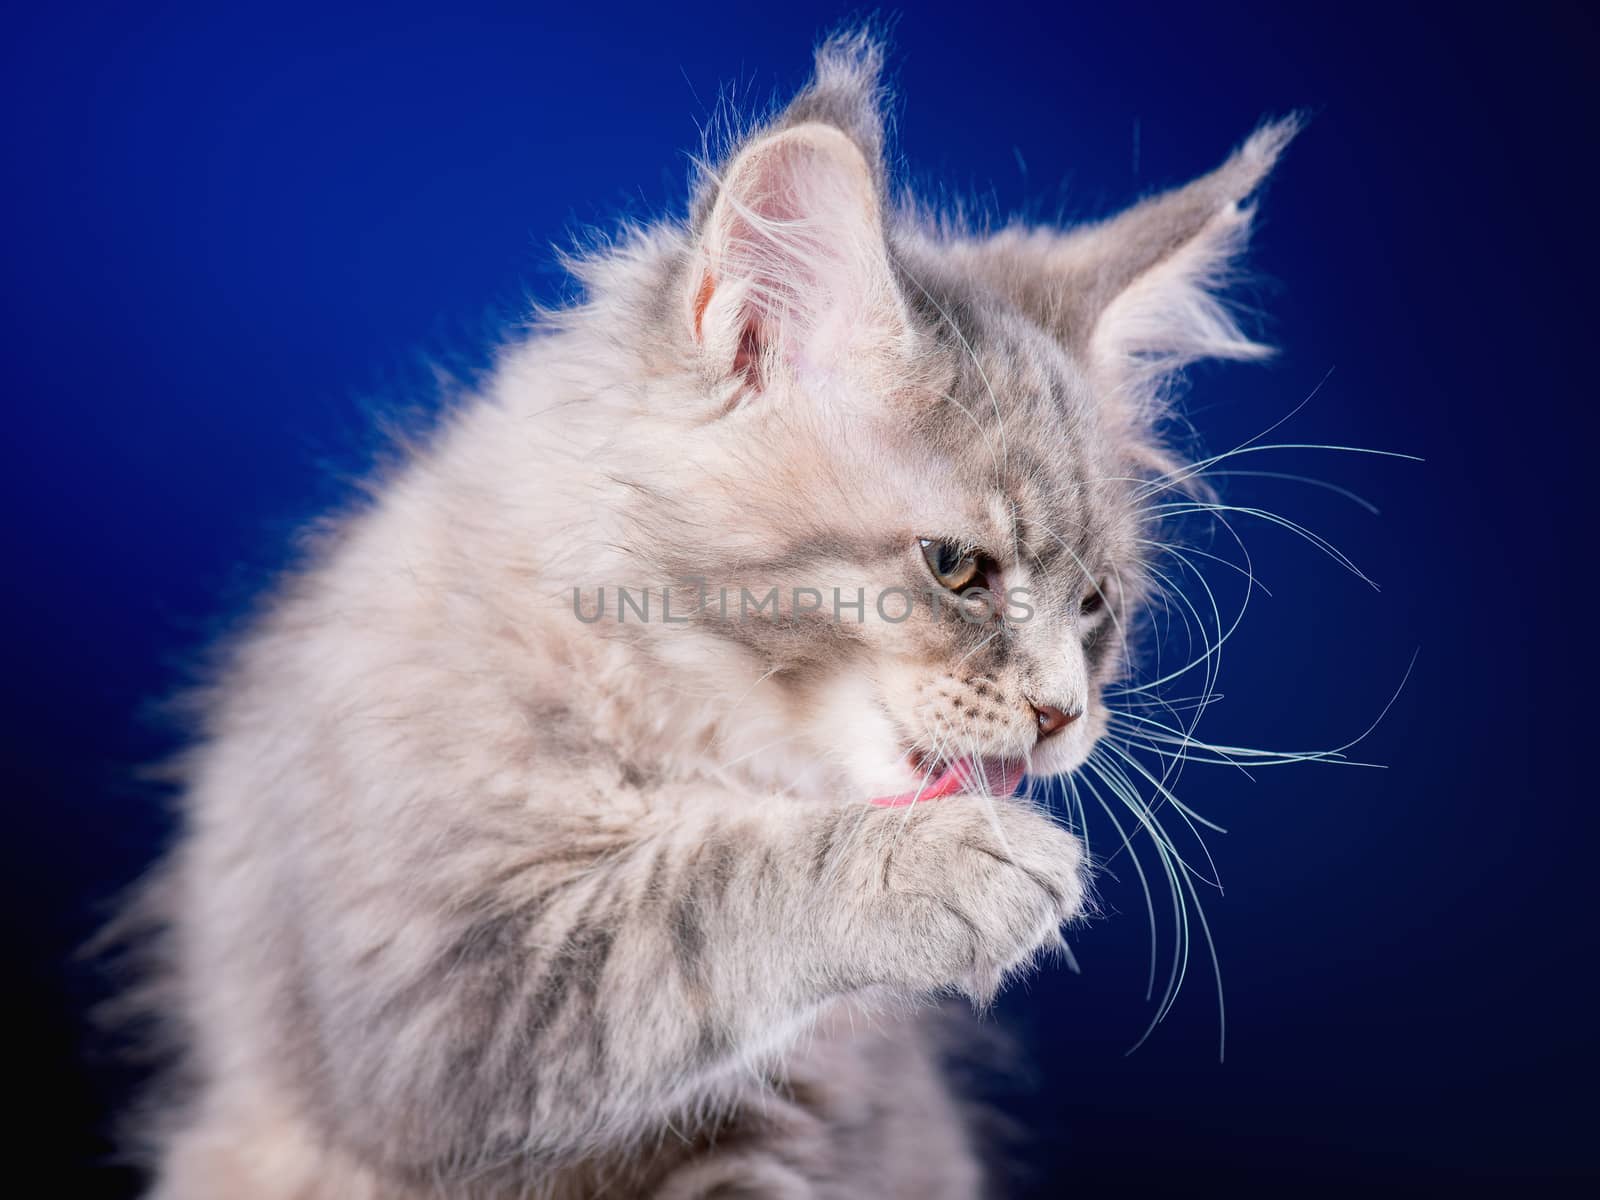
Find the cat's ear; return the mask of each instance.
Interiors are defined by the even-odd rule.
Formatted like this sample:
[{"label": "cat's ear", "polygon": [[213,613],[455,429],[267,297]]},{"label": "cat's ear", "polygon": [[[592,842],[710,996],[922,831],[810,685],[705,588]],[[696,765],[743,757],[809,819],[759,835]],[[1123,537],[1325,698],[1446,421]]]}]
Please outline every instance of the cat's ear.
[{"label": "cat's ear", "polygon": [[730,382],[741,392],[760,392],[778,374],[814,379],[873,356],[871,351],[892,345],[906,329],[904,312],[889,262],[884,233],[879,172],[852,137],[831,123],[808,121],[777,129],[746,146],[724,170],[697,239],[684,297],[685,323],[711,375]]},{"label": "cat's ear", "polygon": [[1248,237],[1254,209],[1249,201],[1300,126],[1298,117],[1262,125],[1220,168],[1182,187],[1147,199],[1108,221],[1068,232],[1011,229],[965,247],[964,253],[975,272],[1022,305],[1118,390],[1135,397],[1157,390],[1160,380],[1188,363],[1204,358],[1255,359],[1270,351],[1243,334],[1219,296]]}]

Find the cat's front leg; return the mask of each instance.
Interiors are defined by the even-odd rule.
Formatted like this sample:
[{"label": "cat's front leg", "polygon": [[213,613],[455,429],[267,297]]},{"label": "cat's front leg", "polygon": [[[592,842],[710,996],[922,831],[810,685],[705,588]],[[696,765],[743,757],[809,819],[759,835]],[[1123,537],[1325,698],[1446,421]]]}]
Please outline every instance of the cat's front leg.
[{"label": "cat's front leg", "polygon": [[797,809],[772,804],[758,817],[713,822],[685,857],[663,925],[672,974],[702,999],[717,1032],[700,1039],[748,1045],[784,1007],[800,1013],[837,995],[875,986],[916,994],[959,989],[981,1003],[990,998],[1006,974],[1058,942],[1060,925],[1082,913],[1086,894],[1084,858],[1080,842],[1031,802],[1019,799],[961,796],[896,808],[854,805]]},{"label": "cat's front leg", "polygon": [[536,954],[532,968],[575,999],[565,1013],[580,1034],[558,1064],[579,1077],[599,1067],[607,1084],[637,1095],[700,1085],[721,1071],[782,1048],[811,1015],[836,997],[875,987],[915,995],[960,989],[981,1003],[992,996],[1005,974],[1057,942],[1060,925],[1081,913],[1086,891],[1080,842],[1028,801],[962,796],[897,809],[859,805],[798,805],[786,800],[696,796],[697,803],[667,803],[645,825],[656,830],[576,876],[574,892],[586,899],[551,909],[539,923],[556,954]]},{"label": "cat's front leg", "polygon": [[[751,1067],[773,1062],[834,998],[874,987],[917,996],[955,987],[986,998],[1005,972],[1050,943],[1082,903],[1081,852],[1075,839],[1022,801],[955,797],[898,810],[688,790],[649,796],[628,819],[566,812],[505,827],[502,841],[430,839],[427,874],[410,875],[379,909],[327,896],[309,978],[295,987],[311,1004],[324,1055],[315,1081],[346,1140],[372,1161],[438,1178],[517,1165],[557,1170],[604,1146],[627,1146],[677,1128],[749,1087]],[[342,888],[350,872],[326,880]]]}]

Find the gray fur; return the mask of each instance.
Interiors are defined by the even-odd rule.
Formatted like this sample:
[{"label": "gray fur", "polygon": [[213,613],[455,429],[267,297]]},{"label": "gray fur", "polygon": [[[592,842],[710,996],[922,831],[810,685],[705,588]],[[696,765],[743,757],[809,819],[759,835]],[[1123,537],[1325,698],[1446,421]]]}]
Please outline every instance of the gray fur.
[{"label": "gray fur", "polygon": [[[574,265],[589,295],[505,354],[492,380],[279,591],[201,701],[202,729],[185,771],[185,827],[145,913],[164,926],[162,991],[191,1087],[159,1096],[154,1141],[159,1199],[592,1196],[972,1197],[982,1177],[958,1104],[941,1086],[926,1002],[959,992],[983,1004],[1084,909],[1080,843],[1026,800],[966,795],[892,808],[864,802],[920,784],[906,751],[1025,761],[1038,777],[1073,770],[1105,727],[1099,690],[1119,673],[1144,586],[1145,478],[1174,461],[1155,433],[1165,378],[1190,357],[1255,353],[1210,295],[1249,218],[1242,205],[1289,134],[1270,126],[1216,174],[1089,232],[949,230],[889,208],[877,46],[858,36],[825,44],[814,84],[707,173],[688,223],[644,229]],[[796,619],[791,606],[736,624],[707,609],[682,624],[574,620],[572,589],[703,577],[714,586],[929,586],[919,537],[971,540],[1032,590],[1038,614],[1026,624],[969,624],[953,609],[901,624]],[[1068,732],[1041,742],[1032,704],[1084,711]],[[1083,615],[1088,588],[1106,590],[1105,611]]]}]

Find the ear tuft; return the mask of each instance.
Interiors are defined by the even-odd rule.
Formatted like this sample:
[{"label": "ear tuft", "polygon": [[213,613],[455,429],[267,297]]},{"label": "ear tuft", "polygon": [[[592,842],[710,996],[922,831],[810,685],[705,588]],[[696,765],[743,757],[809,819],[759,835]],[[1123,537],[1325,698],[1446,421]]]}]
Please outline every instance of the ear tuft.
[{"label": "ear tuft", "polygon": [[1237,263],[1248,241],[1255,210],[1249,202],[1301,125],[1297,116],[1262,125],[1221,167],[1187,186],[1150,199],[1100,227],[1101,283],[1114,285],[1102,292],[1088,341],[1092,361],[1115,377],[1116,385],[1144,406],[1154,402],[1165,379],[1188,364],[1205,358],[1251,360],[1270,356],[1271,349],[1252,340],[1240,330],[1236,318],[1220,298],[1232,282]]},{"label": "ear tuft", "polygon": [[1258,359],[1271,351],[1247,337],[1221,299],[1249,236],[1254,209],[1249,202],[1303,123],[1300,116],[1264,123],[1216,170],[1180,188],[1148,198],[1109,220],[1065,232],[1011,228],[983,241],[958,244],[952,252],[979,276],[1008,296],[1081,356],[1135,422],[1152,420],[1166,382],[1185,365],[1204,358]]},{"label": "ear tuft", "polygon": [[1261,124],[1221,167],[1196,183],[1210,183],[1215,190],[1219,203],[1243,203],[1258,189],[1275,166],[1286,148],[1304,126],[1303,114],[1296,113]]},{"label": "ear tuft", "polygon": [[838,33],[823,41],[816,50],[813,78],[783,112],[775,128],[785,128],[811,123],[829,124],[844,133],[859,147],[880,188],[885,137],[883,113],[886,98],[881,81],[884,58],[882,44],[865,30]]}]

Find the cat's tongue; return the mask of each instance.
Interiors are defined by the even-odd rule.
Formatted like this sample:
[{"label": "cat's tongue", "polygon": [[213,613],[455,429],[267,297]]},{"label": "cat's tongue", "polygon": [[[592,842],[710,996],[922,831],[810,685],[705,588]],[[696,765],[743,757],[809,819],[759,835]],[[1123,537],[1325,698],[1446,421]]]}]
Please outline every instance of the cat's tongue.
[{"label": "cat's tongue", "polygon": [[897,807],[956,794],[976,792],[994,796],[1010,796],[1015,792],[1025,772],[1025,765],[991,758],[962,758],[949,765],[942,773],[917,790],[899,795],[874,798],[871,803],[878,806]]}]

